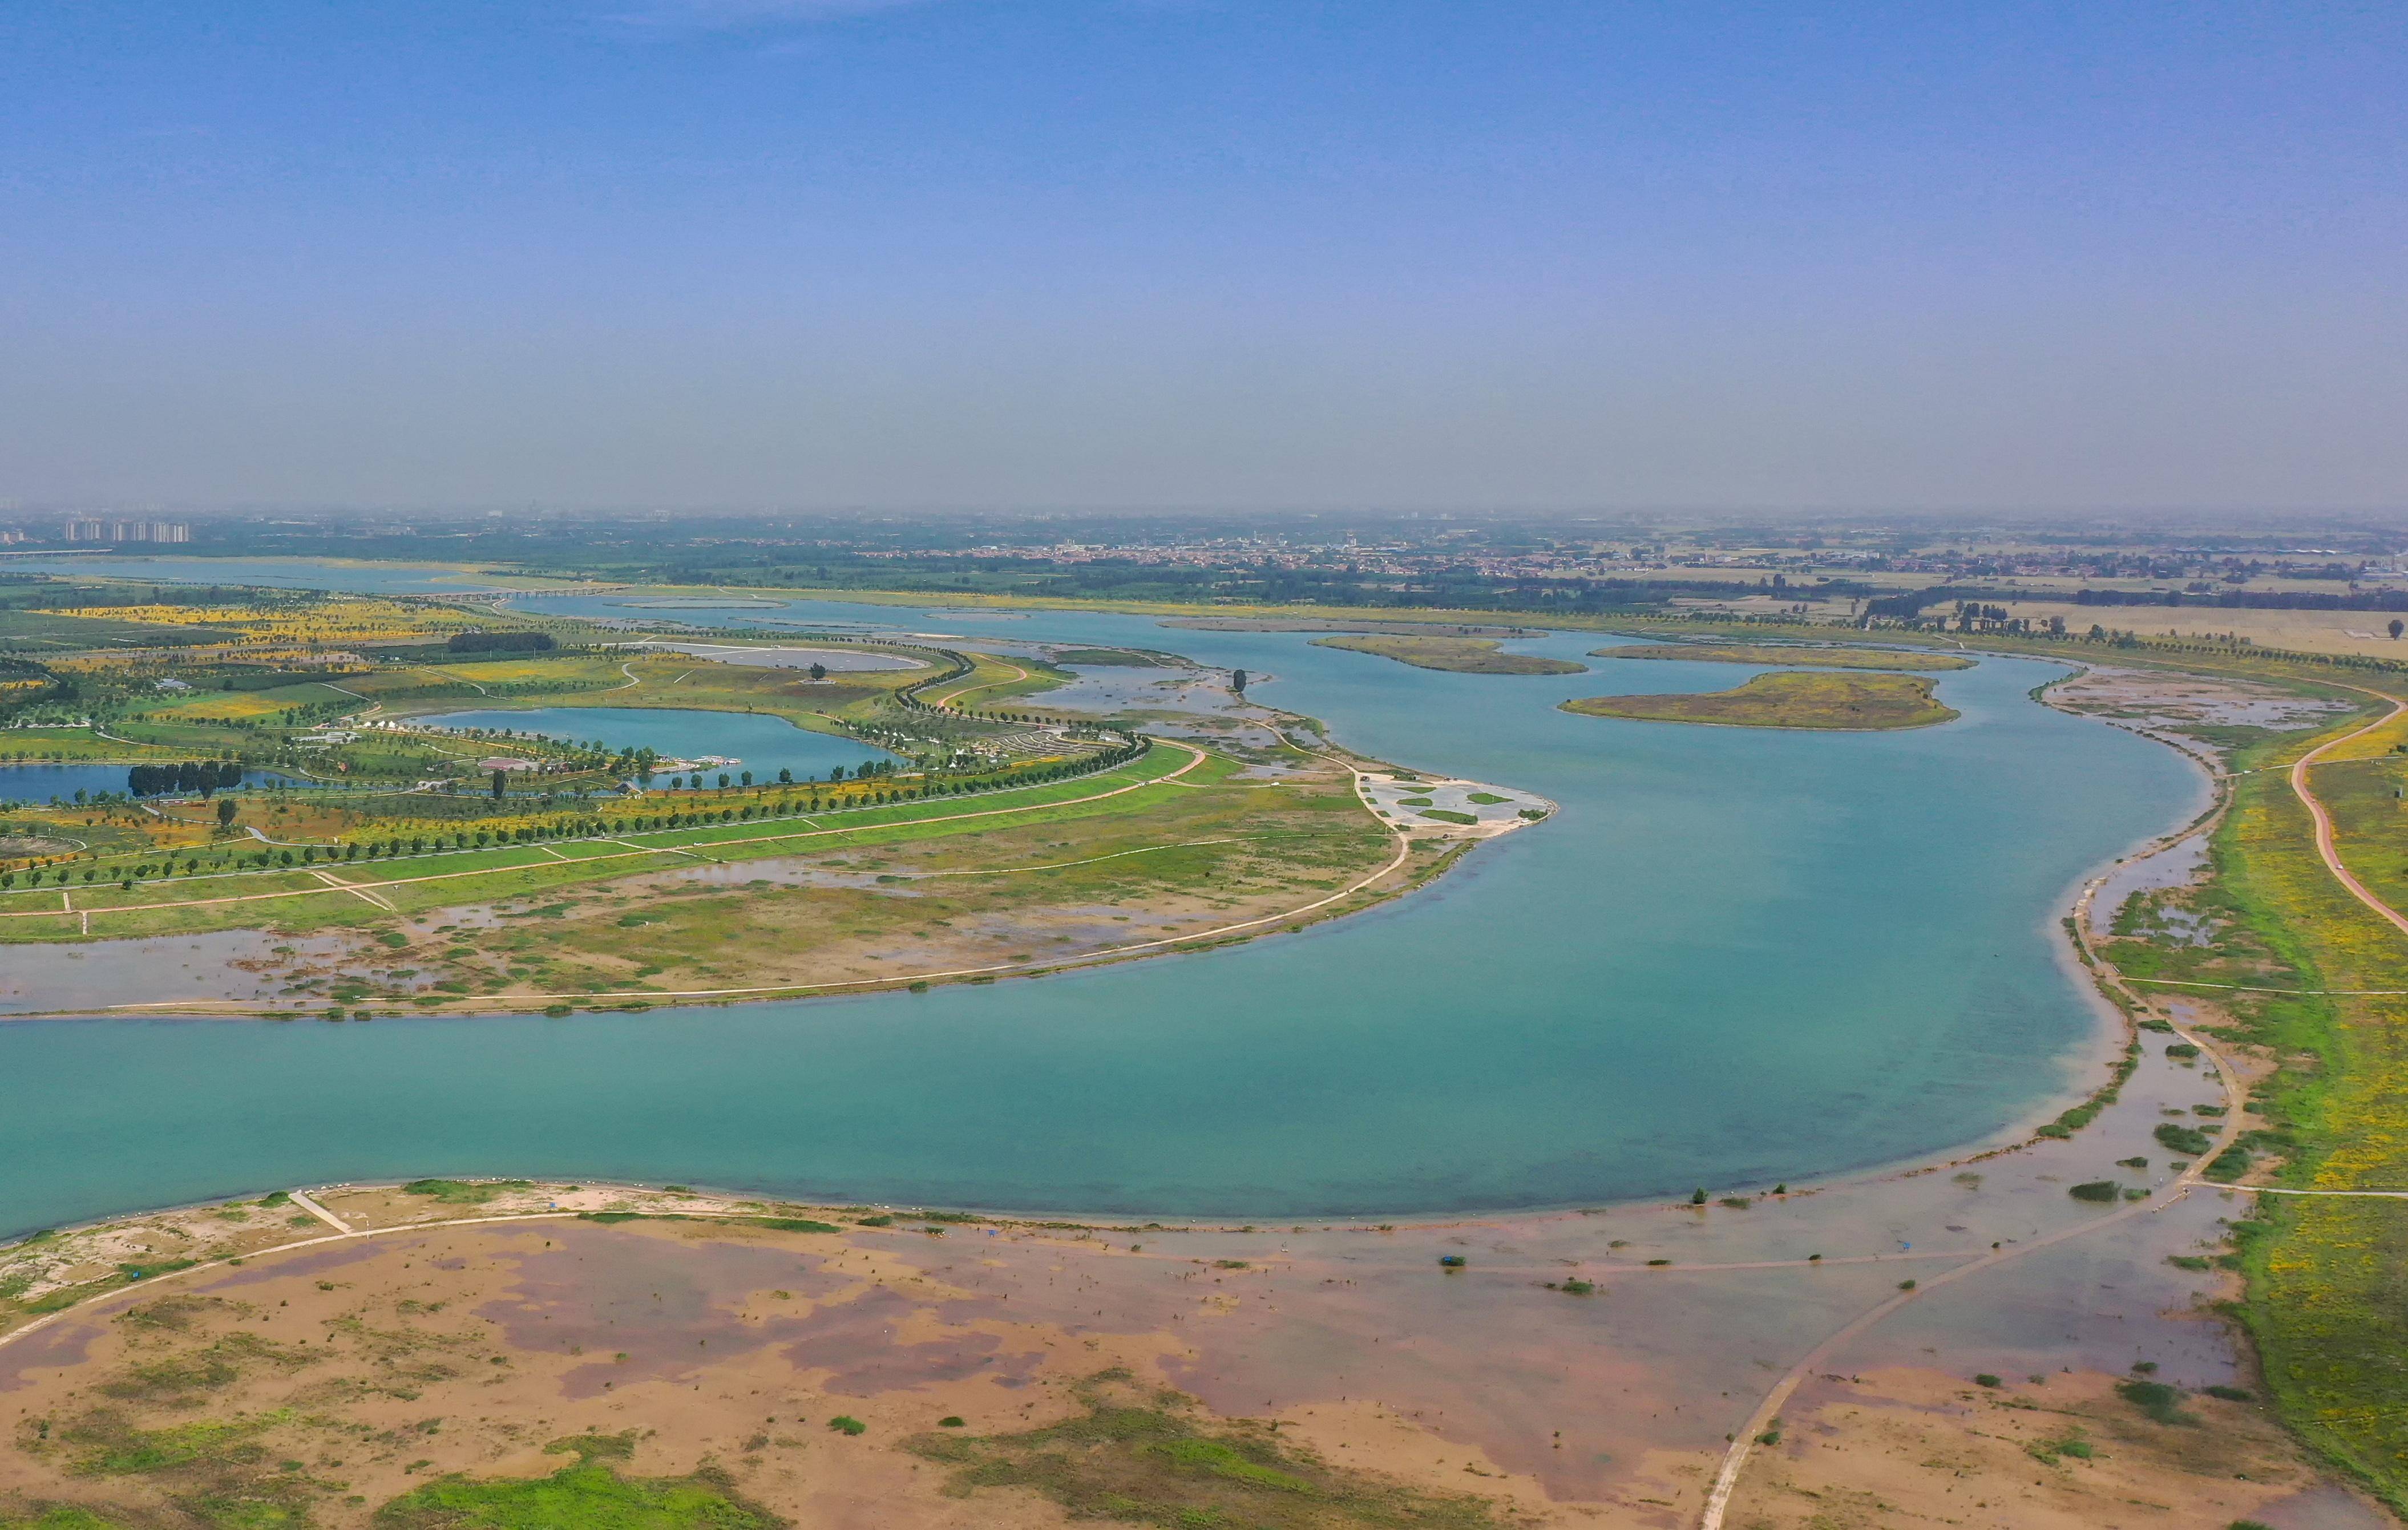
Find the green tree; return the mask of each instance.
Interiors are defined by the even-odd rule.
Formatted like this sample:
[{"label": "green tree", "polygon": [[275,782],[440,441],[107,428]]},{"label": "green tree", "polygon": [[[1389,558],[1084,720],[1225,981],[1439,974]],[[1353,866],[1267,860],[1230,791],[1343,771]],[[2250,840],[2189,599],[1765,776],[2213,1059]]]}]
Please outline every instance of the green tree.
[{"label": "green tree", "polygon": [[490,787],[492,797],[498,801],[505,795],[507,778],[507,771],[498,768],[492,771]]},{"label": "green tree", "polygon": [[216,819],[221,829],[230,828],[237,812],[237,804],[233,798],[224,798],[218,802],[216,808]]}]

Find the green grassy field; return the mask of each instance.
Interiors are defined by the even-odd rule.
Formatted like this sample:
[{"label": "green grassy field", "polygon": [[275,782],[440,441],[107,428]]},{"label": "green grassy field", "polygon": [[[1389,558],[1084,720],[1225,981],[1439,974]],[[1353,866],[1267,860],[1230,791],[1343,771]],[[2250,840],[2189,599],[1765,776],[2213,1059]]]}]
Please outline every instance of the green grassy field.
[{"label": "green grassy field", "polygon": [[280,1003],[455,1005],[516,1001],[806,991],[1052,966],[1197,939],[1248,937],[1285,922],[1337,916],[1432,875],[1449,857],[1435,846],[1381,891],[1367,888],[1398,843],[1361,806],[1346,775],[1299,755],[1315,772],[1268,788],[1232,759],[1169,744],[1107,772],[1023,788],[786,817],[332,864],[69,888],[72,912],[51,887],[0,895],[0,927],[15,939],[149,935],[264,927],[285,933],[350,929],[377,937],[359,959],[290,981]]},{"label": "green grassy field", "polygon": [[1839,730],[1880,730],[1926,726],[1951,721],[1959,714],[1935,700],[1930,680],[1900,675],[1783,671],[1756,675],[1733,690],[1722,693],[1604,696],[1565,702],[1561,709],[1588,716],[1738,726]]},{"label": "green grassy field", "polygon": [[[2408,1189],[2408,1053],[2400,1046],[2408,1003],[2381,990],[2408,990],[2408,939],[2347,894],[2315,854],[2310,816],[2291,791],[2285,767],[2317,743],[2358,725],[2372,710],[2318,734],[2253,734],[2231,756],[2230,806],[2212,842],[2210,874],[2199,887],[2149,895],[2124,911],[2107,953],[2143,991],[2200,1003],[2211,1033],[2255,1051],[2276,1065],[2250,1093],[2254,1123],[2210,1171],[2218,1180],[2272,1171],[2278,1184],[2318,1190]],[[2268,1195],[2236,1211],[2228,1263],[2244,1275],[2248,1293],[2239,1310],[2256,1342],[2266,1382],[2286,1422],[2315,1448],[2365,1482],[2396,1509],[2408,1509],[2408,1411],[2401,1408],[2400,1358],[2408,1339],[2408,1201]],[[2406,891],[2393,763],[2379,759],[2317,767],[2314,786],[2334,811],[2344,858],[2379,896]],[[2251,678],[2313,691],[2318,677],[2259,659],[2234,665]]]},{"label": "green grassy field", "polygon": [[518,845],[433,852],[376,861],[328,862],[319,872],[301,869],[236,870],[137,881],[130,890],[111,883],[70,885],[74,913],[60,909],[60,892],[38,887],[0,893],[0,939],[62,939],[62,926],[90,924],[95,937],[271,925],[290,930],[361,922],[384,911],[368,899],[327,886],[327,877],[371,891],[405,911],[548,890],[698,857],[724,862],[790,853],[832,843],[884,843],[975,832],[1006,820],[1044,822],[1147,811],[1171,786],[1148,786],[1187,766],[1183,779],[1208,785],[1237,767],[1218,756],[1197,763],[1184,748],[1160,746],[1136,762],[1097,774],[992,793],[930,798],[779,819],[595,836],[553,845]]}]

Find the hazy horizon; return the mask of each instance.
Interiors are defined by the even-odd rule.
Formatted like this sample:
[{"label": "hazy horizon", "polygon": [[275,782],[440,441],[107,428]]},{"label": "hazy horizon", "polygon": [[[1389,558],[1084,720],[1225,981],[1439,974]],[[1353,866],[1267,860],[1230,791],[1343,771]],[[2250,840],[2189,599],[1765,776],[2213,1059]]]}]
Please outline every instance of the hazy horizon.
[{"label": "hazy horizon", "polygon": [[2399,164],[2408,11],[2066,7],[1976,14],[1858,5],[1812,15],[1608,6],[1273,5],[1167,0],[550,0],[511,7],[101,4],[0,18],[11,141],[0,162],[0,497],[26,504],[407,508],[707,506],[775,512],[1269,513],[2103,516],[2371,515],[2408,507],[2408,307]]}]

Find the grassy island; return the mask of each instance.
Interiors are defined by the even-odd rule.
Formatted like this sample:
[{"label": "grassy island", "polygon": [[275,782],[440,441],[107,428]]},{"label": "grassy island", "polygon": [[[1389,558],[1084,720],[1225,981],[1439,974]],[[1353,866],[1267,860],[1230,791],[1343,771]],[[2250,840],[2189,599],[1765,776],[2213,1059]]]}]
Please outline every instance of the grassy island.
[{"label": "grassy island", "polygon": [[1951,721],[1959,714],[1937,701],[1928,679],[1899,675],[1782,672],[1757,675],[1733,690],[1716,693],[1600,696],[1566,701],[1561,708],[1584,715],[1739,726],[1838,730],[1873,730],[1920,727]]},{"label": "grassy island", "polygon": [[1933,672],[1971,668],[1974,661],[1953,655],[1882,648],[1736,642],[1732,643],[1673,643],[1616,646],[1593,650],[1592,656],[1615,659],[1674,660],[1796,665],[1827,668],[1919,671]]},{"label": "grassy island", "polygon": [[1316,646],[1373,654],[1426,669],[1484,674],[1537,675],[1584,672],[1584,666],[1570,661],[1505,652],[1496,638],[1387,634],[1340,636],[1313,640]]}]

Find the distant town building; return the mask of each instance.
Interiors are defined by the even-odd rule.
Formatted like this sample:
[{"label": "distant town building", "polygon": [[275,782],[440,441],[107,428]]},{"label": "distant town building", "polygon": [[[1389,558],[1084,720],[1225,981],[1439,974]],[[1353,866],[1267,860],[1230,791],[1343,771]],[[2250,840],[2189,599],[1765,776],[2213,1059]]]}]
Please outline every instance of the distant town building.
[{"label": "distant town building", "polygon": [[131,543],[182,544],[191,541],[189,523],[179,522],[135,520],[104,521],[88,515],[66,518],[63,524],[63,539],[72,543]]}]

